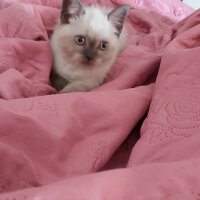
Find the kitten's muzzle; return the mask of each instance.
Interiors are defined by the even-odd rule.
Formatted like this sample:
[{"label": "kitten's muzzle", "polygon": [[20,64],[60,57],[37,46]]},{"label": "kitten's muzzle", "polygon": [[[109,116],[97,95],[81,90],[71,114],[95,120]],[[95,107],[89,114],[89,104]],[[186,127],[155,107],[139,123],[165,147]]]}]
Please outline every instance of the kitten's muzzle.
[{"label": "kitten's muzzle", "polygon": [[84,55],[84,56],[88,62],[94,59],[94,58],[96,54],[96,52],[91,48],[86,48],[83,53]]}]

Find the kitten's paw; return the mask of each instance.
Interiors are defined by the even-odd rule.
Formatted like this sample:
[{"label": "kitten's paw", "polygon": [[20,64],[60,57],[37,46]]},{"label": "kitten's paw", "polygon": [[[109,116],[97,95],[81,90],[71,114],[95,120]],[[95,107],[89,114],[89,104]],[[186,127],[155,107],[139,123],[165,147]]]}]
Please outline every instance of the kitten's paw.
[{"label": "kitten's paw", "polygon": [[61,94],[64,93],[79,92],[88,92],[92,90],[93,89],[99,85],[96,83],[94,84],[93,82],[83,81],[75,81],[71,83],[66,86],[61,90],[57,93]]},{"label": "kitten's paw", "polygon": [[58,92],[58,94],[69,93],[75,92],[79,92],[84,91],[80,89],[80,88],[72,86],[74,85],[69,85],[63,88],[63,89]]},{"label": "kitten's paw", "polygon": [[66,88],[61,89],[63,90],[58,91],[58,94],[61,94],[75,92],[71,90],[72,89]]}]

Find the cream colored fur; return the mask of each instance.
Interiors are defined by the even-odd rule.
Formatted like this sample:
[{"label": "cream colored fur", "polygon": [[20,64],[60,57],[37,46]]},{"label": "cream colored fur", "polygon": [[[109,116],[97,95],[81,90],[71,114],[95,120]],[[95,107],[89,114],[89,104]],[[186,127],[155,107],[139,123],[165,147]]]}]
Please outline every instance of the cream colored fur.
[{"label": "cream colored fur", "polygon": [[[90,7],[84,7],[85,14],[79,17],[74,18],[70,19],[70,24],[62,24],[59,22],[53,33],[51,40],[51,46],[53,51],[54,59],[53,71],[63,78],[68,81],[69,84],[64,87],[59,93],[73,92],[84,91],[89,91],[99,86],[103,82],[105,78],[117,56],[124,48],[126,44],[126,35],[124,27],[119,37],[115,34],[116,30],[112,23],[108,19],[107,15],[110,11],[97,6],[92,6]],[[94,61],[93,65],[88,67],[81,64],[82,55],[80,54],[80,50],[75,48],[80,48],[82,47],[77,47],[73,38],[77,35],[87,35],[88,38],[92,38],[97,41],[109,41],[109,46],[107,51],[101,52],[102,56]],[[70,56],[67,56],[68,52],[71,52]],[[62,49],[66,48],[66,52]]]}]

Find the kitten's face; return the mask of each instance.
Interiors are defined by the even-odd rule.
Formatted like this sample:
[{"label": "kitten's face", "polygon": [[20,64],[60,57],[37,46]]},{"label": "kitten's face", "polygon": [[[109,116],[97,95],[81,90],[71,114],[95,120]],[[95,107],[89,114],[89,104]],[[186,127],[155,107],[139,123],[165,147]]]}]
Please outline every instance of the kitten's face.
[{"label": "kitten's face", "polygon": [[70,60],[78,66],[99,66],[99,65],[107,63],[111,61],[113,56],[116,54],[115,48],[117,48],[108,40],[97,40],[89,38],[87,35],[75,35],[73,36],[65,36],[61,38],[60,39],[60,45],[63,54],[66,59]]},{"label": "kitten's face", "polygon": [[118,47],[118,42],[119,38],[114,32],[113,28],[105,15],[98,10],[92,9],[91,8],[86,10],[86,13],[79,18],[66,25],[66,24],[60,26],[62,34],[60,34],[59,39],[59,44],[63,54],[67,59],[74,63],[78,66],[87,67],[97,67],[111,62],[116,54]]}]

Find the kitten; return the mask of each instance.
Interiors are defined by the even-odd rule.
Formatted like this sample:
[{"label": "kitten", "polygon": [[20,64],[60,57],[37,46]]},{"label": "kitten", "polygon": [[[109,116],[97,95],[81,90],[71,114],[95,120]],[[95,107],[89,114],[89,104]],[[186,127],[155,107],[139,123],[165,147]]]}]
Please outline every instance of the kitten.
[{"label": "kitten", "polygon": [[52,86],[56,88],[60,93],[86,91],[89,91],[99,86],[103,82],[106,75],[109,71],[116,57],[124,48],[126,44],[126,35],[123,26],[129,7],[127,6],[122,6],[111,11],[107,9],[97,6],[93,6],[87,7],[83,6],[79,0],[63,0],[62,10],[59,22],[52,35],[51,43],[54,59],[54,63],[52,69],[51,78]]}]

